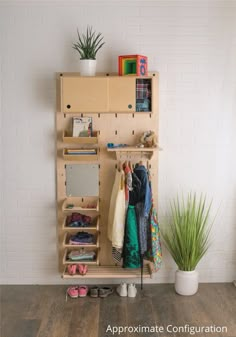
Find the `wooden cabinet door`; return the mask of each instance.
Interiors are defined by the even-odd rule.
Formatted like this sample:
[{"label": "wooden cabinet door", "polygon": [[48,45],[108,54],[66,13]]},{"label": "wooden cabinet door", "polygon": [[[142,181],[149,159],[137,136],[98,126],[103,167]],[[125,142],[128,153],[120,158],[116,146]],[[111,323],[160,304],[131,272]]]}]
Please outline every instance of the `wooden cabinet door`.
[{"label": "wooden cabinet door", "polygon": [[136,78],[134,77],[124,77],[118,76],[116,77],[110,77],[109,80],[109,112],[135,112],[136,100]]},{"label": "wooden cabinet door", "polygon": [[99,113],[108,111],[108,77],[72,77],[62,76],[62,109],[64,113]]}]

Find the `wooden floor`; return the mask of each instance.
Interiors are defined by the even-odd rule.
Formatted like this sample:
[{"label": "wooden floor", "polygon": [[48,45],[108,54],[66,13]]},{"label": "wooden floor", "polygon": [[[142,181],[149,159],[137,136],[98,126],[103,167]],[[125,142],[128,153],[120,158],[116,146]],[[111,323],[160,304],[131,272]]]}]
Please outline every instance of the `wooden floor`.
[{"label": "wooden floor", "polygon": [[[145,285],[143,291],[139,291],[136,298],[121,298],[115,293],[105,299],[96,299],[88,297],[65,301],[66,286],[1,286],[1,337],[108,337],[112,336],[125,337],[155,336],[168,337],[180,336],[185,337],[195,336],[200,337],[236,337],[236,288],[231,284],[201,284],[198,292],[195,296],[183,297],[174,293],[173,285],[161,285]],[[227,326],[228,333],[197,333],[193,336],[188,333],[173,333],[165,331],[167,326],[183,327],[186,323],[192,326]],[[150,328],[155,325],[164,327],[164,332],[159,333],[153,332],[139,332],[115,334],[106,331],[107,327],[141,327],[146,326]]]}]

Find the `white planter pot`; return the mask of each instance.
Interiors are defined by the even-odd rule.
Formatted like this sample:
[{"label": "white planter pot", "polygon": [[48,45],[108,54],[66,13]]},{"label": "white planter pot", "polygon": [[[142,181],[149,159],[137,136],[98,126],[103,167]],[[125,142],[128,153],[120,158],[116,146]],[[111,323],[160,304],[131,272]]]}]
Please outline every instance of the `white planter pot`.
[{"label": "white planter pot", "polygon": [[178,294],[188,296],[193,295],[197,292],[198,288],[198,273],[196,270],[192,271],[183,271],[177,270],[175,274],[175,290]]},{"label": "white planter pot", "polygon": [[96,72],[96,60],[92,60],[87,59],[83,60],[80,60],[80,75],[83,76],[95,76]]}]

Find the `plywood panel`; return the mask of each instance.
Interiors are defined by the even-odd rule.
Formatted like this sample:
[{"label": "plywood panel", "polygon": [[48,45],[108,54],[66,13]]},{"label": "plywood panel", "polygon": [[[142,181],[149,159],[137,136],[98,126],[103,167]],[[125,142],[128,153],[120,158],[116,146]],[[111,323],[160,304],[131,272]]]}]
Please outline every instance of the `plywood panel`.
[{"label": "plywood panel", "polygon": [[[108,77],[79,77],[61,76],[61,81],[63,93],[62,98],[62,104],[63,112],[68,113],[81,113],[92,112],[97,111],[104,112],[108,110]],[[91,95],[87,96],[88,91]]]},{"label": "plywood panel", "polygon": [[122,78],[122,82],[120,77],[109,77],[109,111],[112,112],[124,112],[128,111],[133,112],[135,111],[135,103],[136,91],[135,87],[136,79],[135,77],[126,77]]},{"label": "plywood panel", "polygon": [[[107,151],[107,143],[126,143],[134,147],[138,143],[143,132],[150,130],[155,131],[158,135],[158,77],[156,73],[152,78],[152,114],[148,113],[107,113],[105,110],[104,113],[95,113],[92,115],[93,121],[93,129],[97,131],[98,139],[98,144],[91,145],[97,147],[99,155],[97,162],[99,166],[99,212],[100,216],[99,223],[99,246],[99,262],[100,266],[114,266],[115,264],[111,254],[111,244],[107,238],[107,222],[112,188],[114,180],[117,161],[115,154]],[[57,189],[58,211],[58,235],[59,267],[61,273],[65,270],[62,264],[64,250],[62,244],[65,231],[63,228],[63,222],[66,214],[62,212],[62,204],[66,197],[65,180],[65,164],[72,164],[73,161],[68,162],[63,159],[62,153],[67,144],[63,143],[62,136],[64,130],[67,130],[72,123],[72,117],[81,116],[81,114],[64,114],[59,105],[57,113],[57,147],[59,155],[57,157]],[[144,165],[150,164],[151,168],[152,186],[155,207],[157,206],[158,172],[158,151],[154,151],[153,158],[149,159],[145,156],[128,153],[123,156],[135,163],[142,160]],[[88,113],[83,113],[83,116],[92,116]],[[129,78],[125,78],[133,81],[135,77]],[[109,80],[113,79],[113,76],[109,76]],[[116,81],[122,78],[117,76]],[[60,100],[60,87],[58,91]],[[78,143],[74,146],[78,147]]]}]

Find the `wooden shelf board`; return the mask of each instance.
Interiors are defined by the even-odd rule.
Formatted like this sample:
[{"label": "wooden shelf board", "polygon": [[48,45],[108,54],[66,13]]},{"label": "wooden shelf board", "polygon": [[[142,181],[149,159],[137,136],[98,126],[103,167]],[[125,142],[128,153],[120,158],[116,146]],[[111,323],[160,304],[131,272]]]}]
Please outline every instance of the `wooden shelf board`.
[{"label": "wooden shelf board", "polygon": [[98,154],[88,155],[76,155],[70,154],[70,155],[65,152],[65,148],[63,151],[63,158],[68,161],[72,161],[87,162],[96,162],[100,159],[99,158]]},{"label": "wooden shelf board", "polygon": [[70,227],[66,226],[66,218],[64,218],[62,226],[62,229],[67,231],[70,232],[87,231],[98,231],[99,229],[99,216],[98,216],[94,219],[96,220],[92,220],[92,224],[95,224],[90,227]]},{"label": "wooden shelf board", "polygon": [[[66,199],[65,199],[62,206],[62,211],[65,212],[88,212],[92,211],[94,212],[98,212],[99,210],[99,202],[98,197],[84,197],[82,198],[70,197]],[[86,206],[86,202],[88,204],[94,204],[95,207],[90,208],[88,207],[84,207],[81,205],[85,204]],[[71,204],[75,205],[71,208],[68,208],[65,206],[70,204]],[[83,199],[84,201],[82,202],[79,200]]]},{"label": "wooden shelf board", "polygon": [[158,149],[156,148],[150,148],[146,147],[142,148],[140,147],[136,147],[126,146],[128,147],[108,148],[107,147],[107,151],[110,152],[153,152]]},{"label": "wooden shelf board", "polygon": [[157,151],[158,148],[143,148],[135,147],[127,146],[129,147],[107,148],[108,153],[109,152],[112,152],[116,154],[116,158],[119,159],[122,155],[126,154],[129,156],[133,155],[132,154],[136,155],[140,154],[141,156],[145,155],[148,159],[151,159],[155,151]]},{"label": "wooden shelf board", "polygon": [[[126,279],[133,278],[140,278],[141,276],[141,270],[139,269],[128,269],[120,267],[114,266],[92,266],[92,265],[88,267],[88,271],[86,275],[74,274],[76,275],[69,275],[66,269],[66,267],[62,276],[64,278],[70,279],[81,278],[93,278],[97,279],[99,278],[103,279],[108,278],[116,279],[114,278],[122,279],[122,278]],[[151,278],[152,276],[151,270],[149,264],[145,265],[144,264],[143,274],[143,278]]]},{"label": "wooden shelf board", "polygon": [[[68,252],[66,248],[64,254],[63,259],[63,263],[64,265],[77,264],[75,265],[79,264],[94,265],[98,265],[99,263],[99,249],[96,245],[94,248],[93,246],[93,250],[96,250],[96,256],[95,260],[91,261],[87,261],[83,260],[79,261],[68,260],[67,257]],[[74,246],[71,248],[76,248],[73,250],[79,250],[80,248],[81,247]],[[88,247],[87,247],[89,251],[92,248]],[[70,251],[72,251],[73,249],[70,248]]]},{"label": "wooden shelf board", "polygon": [[[68,236],[72,234],[73,233],[68,234],[70,233],[65,233],[63,241],[63,247],[66,248],[73,248],[71,249],[78,248],[76,249],[85,248],[93,248],[95,249],[99,247],[99,239],[98,235],[95,235],[96,241],[96,243],[84,245],[79,244],[81,245],[70,244],[68,243],[69,239]],[[87,230],[80,229],[80,232],[84,232]]]},{"label": "wooden shelf board", "polygon": [[98,135],[97,131],[95,131],[93,132],[93,136],[89,137],[77,137],[69,136],[64,130],[63,135],[63,142],[66,143],[83,144],[98,144]]}]

